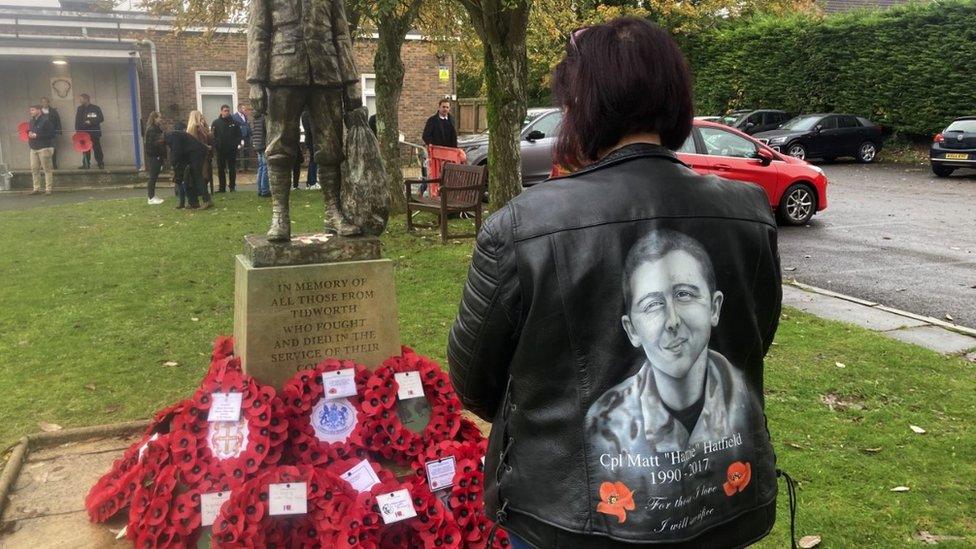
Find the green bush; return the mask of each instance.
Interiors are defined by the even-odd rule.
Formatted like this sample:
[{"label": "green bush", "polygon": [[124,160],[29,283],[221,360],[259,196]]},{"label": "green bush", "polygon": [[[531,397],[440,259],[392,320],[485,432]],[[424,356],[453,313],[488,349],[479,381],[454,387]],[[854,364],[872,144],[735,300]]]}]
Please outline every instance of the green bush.
[{"label": "green bush", "polygon": [[938,1],[923,4],[911,4],[880,11],[861,11],[825,17],[798,15],[782,17],[764,16],[734,23],[682,40],[695,74],[696,111],[700,114],[718,114],[736,108],[778,108],[794,113],[843,112],[865,116],[902,134],[932,135],[957,116],[976,114],[976,79],[976,0]]}]

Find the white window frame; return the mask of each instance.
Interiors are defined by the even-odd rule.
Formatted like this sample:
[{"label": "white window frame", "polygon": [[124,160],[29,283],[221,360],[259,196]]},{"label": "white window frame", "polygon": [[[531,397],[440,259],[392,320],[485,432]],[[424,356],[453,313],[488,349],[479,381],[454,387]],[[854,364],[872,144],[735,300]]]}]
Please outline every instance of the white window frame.
[{"label": "white window frame", "polygon": [[[231,110],[235,113],[238,102],[237,75],[236,71],[195,71],[195,85],[197,104],[197,110],[202,112],[202,97],[205,95],[232,95]],[[231,76],[231,87],[204,87],[201,83],[202,76]]]},{"label": "white window frame", "polygon": [[[372,97],[375,104],[376,94],[375,87],[376,77],[376,73],[361,73],[361,92],[363,105],[367,105],[367,97]],[[373,83],[373,87],[367,89],[366,83],[368,79],[371,79]],[[377,113],[369,113],[373,115]]]}]

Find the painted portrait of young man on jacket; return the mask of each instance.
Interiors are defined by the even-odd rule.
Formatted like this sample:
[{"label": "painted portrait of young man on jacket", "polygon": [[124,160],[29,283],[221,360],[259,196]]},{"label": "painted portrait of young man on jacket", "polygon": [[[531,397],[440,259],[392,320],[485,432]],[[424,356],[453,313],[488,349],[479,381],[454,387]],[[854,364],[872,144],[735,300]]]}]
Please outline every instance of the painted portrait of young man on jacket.
[{"label": "painted portrait of young man on jacket", "polygon": [[747,466],[754,430],[764,429],[758,396],[752,395],[741,373],[723,355],[709,347],[712,330],[719,325],[725,294],[719,289],[711,259],[700,242],[678,231],[657,229],[640,238],[629,251],[623,268],[622,287],[624,307],[620,322],[629,342],[640,353],[642,365],[636,372],[610,388],[592,403],[586,416],[586,432],[597,479],[619,486],[620,494],[633,500],[628,509],[601,510],[616,517],[621,524],[629,519],[628,527],[661,531],[695,517],[694,511],[707,514],[734,504],[725,488],[730,470]]}]

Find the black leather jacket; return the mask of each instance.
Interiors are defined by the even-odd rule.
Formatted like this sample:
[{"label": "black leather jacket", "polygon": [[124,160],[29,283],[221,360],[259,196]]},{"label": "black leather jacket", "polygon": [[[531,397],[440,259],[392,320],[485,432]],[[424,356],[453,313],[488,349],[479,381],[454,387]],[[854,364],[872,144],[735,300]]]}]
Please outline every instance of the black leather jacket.
[{"label": "black leather jacket", "polygon": [[530,188],[488,219],[479,235],[457,320],[451,331],[448,352],[452,380],[466,407],[493,423],[486,465],[486,504],[490,517],[538,547],[610,547],[644,543],[694,547],[742,546],[767,535],[775,520],[776,465],[763,410],[763,359],[775,335],[781,304],[781,281],[774,220],[765,194],[760,187],[696,174],[665,148],[641,144],[624,147],[584,170]]}]

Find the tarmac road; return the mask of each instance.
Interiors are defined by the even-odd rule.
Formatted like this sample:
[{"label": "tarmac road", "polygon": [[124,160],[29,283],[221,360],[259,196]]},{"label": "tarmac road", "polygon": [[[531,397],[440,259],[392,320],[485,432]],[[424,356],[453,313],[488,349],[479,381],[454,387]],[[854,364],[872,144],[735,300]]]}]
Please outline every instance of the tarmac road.
[{"label": "tarmac road", "polygon": [[837,163],[821,165],[829,179],[827,209],[814,217],[807,227],[780,227],[779,246],[784,280],[790,279],[912,312],[945,320],[976,329],[976,170],[961,170],[948,179],[935,178],[928,166],[868,165]]}]

